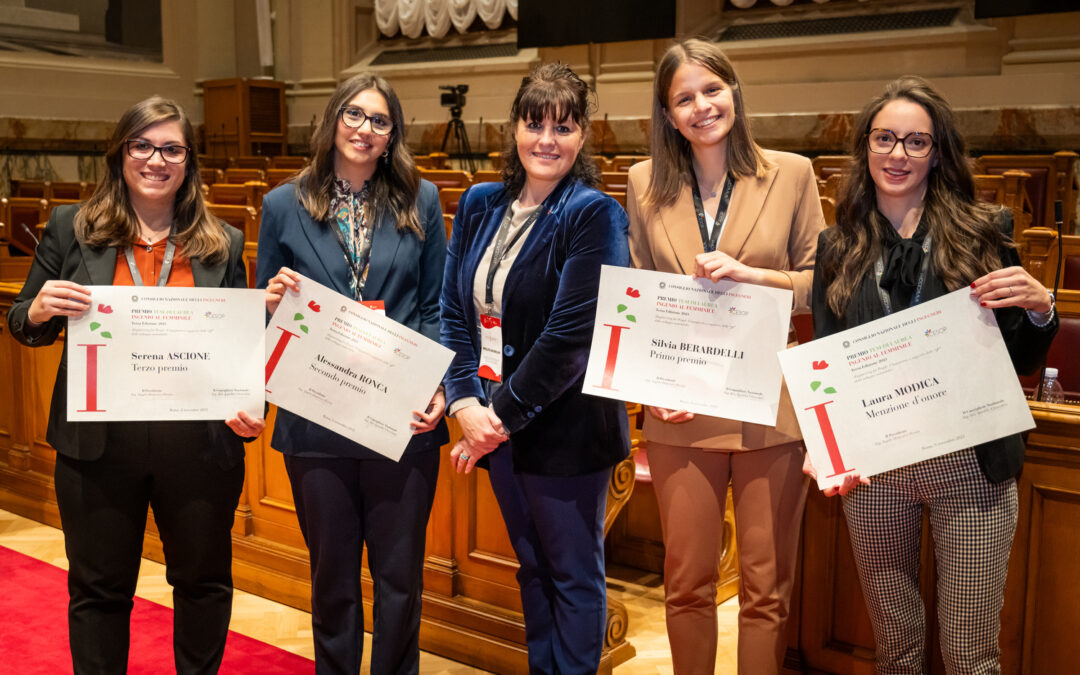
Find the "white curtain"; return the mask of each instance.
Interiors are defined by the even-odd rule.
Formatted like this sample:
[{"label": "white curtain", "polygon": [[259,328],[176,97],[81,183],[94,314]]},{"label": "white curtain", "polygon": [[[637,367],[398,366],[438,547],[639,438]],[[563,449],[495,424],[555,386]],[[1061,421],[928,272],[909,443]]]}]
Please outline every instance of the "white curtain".
[{"label": "white curtain", "polygon": [[451,24],[450,11],[450,0],[426,0],[425,15],[425,24],[428,35],[438,38],[444,37],[448,32]]},{"label": "white curtain", "polygon": [[408,38],[418,37],[426,28],[427,34],[438,38],[446,35],[451,25],[459,32],[466,32],[478,15],[489,29],[497,29],[507,13],[516,20],[518,15],[518,0],[375,0],[376,23],[380,32],[391,37],[399,31]]},{"label": "white curtain", "polygon": [[476,16],[476,7],[473,0],[449,0],[449,11],[451,20],[456,30],[460,33],[464,33],[474,21]]}]

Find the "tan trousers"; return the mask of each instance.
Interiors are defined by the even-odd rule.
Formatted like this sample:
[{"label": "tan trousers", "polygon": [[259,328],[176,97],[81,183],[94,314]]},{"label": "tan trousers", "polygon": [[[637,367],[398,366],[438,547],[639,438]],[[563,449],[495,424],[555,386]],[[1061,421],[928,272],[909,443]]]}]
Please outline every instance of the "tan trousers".
[{"label": "tan trousers", "polygon": [[667,627],[675,674],[696,675],[714,672],[718,633],[715,597],[722,543],[723,518],[728,482],[732,483],[740,573],[738,651],[739,673],[768,674],[780,672],[799,537],[808,481],[802,473],[803,451],[801,441],[753,451],[722,451],[664,445],[650,441],[647,447],[650,469],[658,499],[665,546],[665,583]]}]

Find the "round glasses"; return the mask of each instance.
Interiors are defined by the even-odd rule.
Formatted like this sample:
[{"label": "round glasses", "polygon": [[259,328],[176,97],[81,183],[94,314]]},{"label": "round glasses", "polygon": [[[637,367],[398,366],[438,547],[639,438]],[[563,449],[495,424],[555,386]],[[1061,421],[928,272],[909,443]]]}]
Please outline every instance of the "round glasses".
[{"label": "round glasses", "polygon": [[933,147],[934,139],[929,133],[913,132],[903,137],[899,137],[891,130],[874,128],[867,134],[869,150],[876,154],[891,154],[897,143],[901,143],[907,156],[913,158],[922,158],[927,156]]},{"label": "round glasses", "polygon": [[126,144],[127,153],[135,160],[149,160],[155,152],[159,152],[163,160],[169,163],[178,164],[184,163],[190,150],[187,146],[179,145],[168,145],[160,147],[143,140],[128,140]]},{"label": "round glasses", "polygon": [[368,115],[360,108],[353,106],[343,106],[339,111],[339,117],[346,126],[350,128],[358,128],[362,126],[366,120],[370,120],[370,127],[373,132],[379,135],[387,135],[393,130],[393,121],[388,117],[381,114]]}]

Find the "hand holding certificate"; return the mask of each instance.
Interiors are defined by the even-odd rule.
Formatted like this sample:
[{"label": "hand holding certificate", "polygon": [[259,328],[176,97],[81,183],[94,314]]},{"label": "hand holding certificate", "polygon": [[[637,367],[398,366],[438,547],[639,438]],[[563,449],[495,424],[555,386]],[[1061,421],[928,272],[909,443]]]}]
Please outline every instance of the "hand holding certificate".
[{"label": "hand holding certificate", "polygon": [[82,315],[68,319],[68,420],[82,421],[227,420],[244,411],[253,418],[262,417],[263,399],[261,388],[263,301],[261,291],[245,289],[159,287],[91,286],[91,308]]},{"label": "hand holding certificate", "polygon": [[426,410],[453,356],[450,350],[382,314],[297,273],[298,292],[285,292],[265,332],[266,361],[265,366],[266,396],[269,401],[392,459],[399,460],[412,434],[413,411]]},{"label": "hand holding certificate", "polygon": [[777,416],[781,386],[781,373],[774,354],[786,345],[792,300],[792,291],[727,281],[716,282],[668,273],[605,266],[602,271],[592,345],[583,390],[589,394],[773,426]]},{"label": "hand holding certificate", "polygon": [[992,310],[979,307],[966,287],[926,303],[780,353],[779,358],[809,454],[822,489],[839,485],[851,472],[869,476],[1016,433],[1035,426]]}]

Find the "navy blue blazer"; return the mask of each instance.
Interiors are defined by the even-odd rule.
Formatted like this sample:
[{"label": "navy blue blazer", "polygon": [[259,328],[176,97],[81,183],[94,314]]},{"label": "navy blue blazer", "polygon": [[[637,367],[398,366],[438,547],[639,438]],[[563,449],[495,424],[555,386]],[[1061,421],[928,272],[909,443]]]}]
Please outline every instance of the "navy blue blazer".
[{"label": "navy blue blazer", "polygon": [[[615,200],[568,177],[552,192],[508,273],[502,298],[503,380],[492,396],[493,409],[509,432],[515,471],[552,476],[579,475],[598,471],[627,457],[629,450],[629,429],[624,402],[581,394],[592,336],[601,265],[628,266],[627,214]],[[480,260],[503,220],[511,199],[502,183],[480,183],[468,189],[460,200],[451,237],[441,299],[443,344],[456,352],[445,381],[447,402],[474,396],[487,403],[478,371],[479,335],[473,296],[474,277]]]},{"label": "navy blue blazer", "polygon": [[[364,290],[364,300],[383,300],[388,317],[434,340],[439,340],[439,291],[446,255],[446,237],[437,187],[422,179],[417,202],[420,222],[425,234],[423,241],[413,233],[399,231],[389,215],[384,215],[377,224],[373,236],[368,275]],[[257,287],[264,288],[283,265],[351,298],[350,272],[338,240],[328,224],[315,221],[299,202],[295,185],[291,182],[279,186],[264,196],[256,268]],[[385,458],[377,453],[317,424],[279,408],[270,445],[285,454],[312,457],[347,457],[365,459]],[[442,419],[434,431],[413,436],[404,453],[436,449],[449,440],[446,422]]]},{"label": "navy blue blazer", "polygon": [[[66,317],[54,317],[37,329],[30,328],[27,317],[30,305],[46,281],[53,279],[67,280],[83,285],[112,285],[117,260],[117,247],[93,247],[79,242],[74,233],[74,218],[82,204],[61,206],[53,209],[34,258],[28,277],[7,316],[8,325],[14,338],[29,347],[51,345],[68,325]],[[51,400],[46,440],[59,453],[78,460],[92,461],[102,457],[107,437],[108,422],[70,422],[67,418],[67,344],[65,340]],[[247,283],[243,259],[244,235],[234,227],[221,223],[229,239],[228,259],[218,263],[207,263],[196,259],[190,260],[194,285],[198,287],[246,288]],[[208,444],[198,452],[226,470],[244,461],[244,439],[238,436],[222,421],[207,421]]]}]

